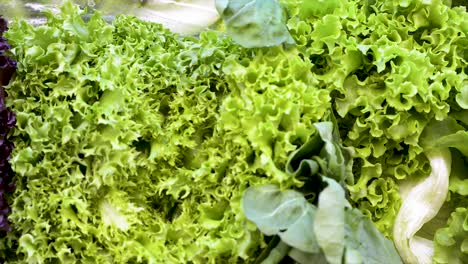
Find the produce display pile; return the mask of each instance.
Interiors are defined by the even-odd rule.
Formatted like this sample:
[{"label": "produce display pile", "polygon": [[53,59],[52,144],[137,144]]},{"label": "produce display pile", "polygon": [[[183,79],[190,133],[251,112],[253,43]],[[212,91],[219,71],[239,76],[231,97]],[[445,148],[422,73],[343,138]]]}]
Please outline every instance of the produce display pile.
[{"label": "produce display pile", "polygon": [[48,23],[36,26],[20,19],[0,23],[0,76],[4,91],[0,91],[0,262],[4,263],[377,263],[468,263],[468,14],[465,8],[442,0],[391,0],[387,1],[321,0],[216,0],[220,23],[193,36],[174,33],[159,24],[143,21],[132,15],[119,15],[109,24],[98,11],[91,14],[66,0],[58,13],[46,13]]}]

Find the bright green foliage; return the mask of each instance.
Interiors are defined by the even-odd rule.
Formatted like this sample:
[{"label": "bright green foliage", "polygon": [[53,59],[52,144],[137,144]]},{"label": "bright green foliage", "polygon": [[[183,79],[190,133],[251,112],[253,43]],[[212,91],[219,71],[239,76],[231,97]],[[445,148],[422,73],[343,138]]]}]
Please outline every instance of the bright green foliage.
[{"label": "bright green foliage", "polygon": [[241,194],[250,185],[271,182],[292,186],[302,183],[285,173],[277,175],[278,167],[283,168],[289,155],[314,132],[312,123],[322,118],[330,109],[329,92],[316,86],[317,81],[308,70],[309,64],[301,60],[296,50],[245,50],[217,32],[202,32],[198,38],[181,37],[164,29],[160,25],[143,22],[135,18],[122,16],[109,25],[97,13],[84,23],[76,6],[66,4],[59,15],[49,15],[47,25],[37,27],[18,21],[13,22],[8,37],[19,65],[15,80],[8,88],[9,102],[18,115],[18,124],[14,137],[17,148],[11,159],[16,174],[17,189],[12,198],[13,209],[10,216],[14,231],[0,241],[0,258],[5,258],[7,263],[189,263],[227,263],[250,261],[265,244],[263,237],[254,225],[246,221],[240,206]]},{"label": "bright green foliage", "polygon": [[308,70],[310,65],[302,60],[296,50],[284,50],[279,47],[267,50],[259,50],[254,58],[250,60],[243,58],[240,63],[233,57],[227,58],[223,70],[225,74],[231,91],[224,99],[221,107],[219,125],[227,136],[235,138],[240,142],[248,142],[257,155],[253,162],[257,170],[273,178],[278,182],[283,182],[290,177],[281,170],[286,166],[289,154],[306,141],[315,130],[312,122],[323,118],[330,109],[330,100],[329,91],[317,87],[318,82]]},{"label": "bright green foliage", "polygon": [[304,19],[299,15],[304,11],[300,4],[310,1],[282,1],[289,11],[291,17],[288,21],[288,27],[304,59],[313,63],[311,70],[319,81],[319,86],[330,90],[342,136],[345,145],[354,147],[356,154],[353,171],[355,176],[355,183],[348,186],[353,203],[374,221],[382,232],[390,237],[394,220],[401,204],[399,189],[400,180],[408,178],[419,179],[428,175],[431,169],[418,138],[430,119],[442,120],[466,107],[465,103],[467,79],[468,15],[461,7],[451,9],[440,1],[396,1],[343,1],[323,16],[312,15]]},{"label": "bright green foliage", "polygon": [[[468,172],[465,159],[468,154],[467,141],[468,143],[468,133],[462,125],[458,123],[456,119],[450,117],[442,121],[431,121],[420,136],[420,145],[424,148],[424,152],[431,164],[431,174],[419,182],[408,181],[400,186],[401,190],[408,189],[403,196],[403,203],[394,225],[394,241],[404,261],[408,263],[432,263],[432,258],[434,254],[434,246],[432,242],[435,238],[434,233],[445,224],[431,224],[424,226],[425,223],[429,222],[434,218],[440,218],[446,214],[447,202],[443,208],[450,191],[456,191],[451,195],[456,197],[463,193],[463,184]],[[451,210],[457,210],[464,207],[465,198],[458,202],[450,201]],[[433,233],[425,236],[422,240],[416,233],[422,228],[426,234]],[[456,251],[455,247],[449,250]],[[463,254],[463,248],[459,254]],[[452,155],[455,160],[452,162]]]},{"label": "bright green foliage", "polygon": [[[36,27],[15,20],[6,36],[12,45],[12,52],[19,64],[15,80],[7,88],[9,103],[17,114],[18,127],[14,133],[16,148],[11,160],[16,174],[17,190],[11,199],[13,232],[0,241],[0,257],[8,263],[190,263],[225,263],[248,262],[270,246],[255,225],[247,220],[241,207],[242,195],[248,187],[273,184],[281,190],[299,189],[308,201],[318,199],[323,184],[307,186],[307,178],[323,183],[317,172],[321,171],[344,187],[346,198],[366,216],[355,209],[345,209],[345,221],[354,228],[345,229],[345,237],[367,240],[364,244],[348,239],[344,256],[349,262],[372,261],[375,251],[365,245],[390,245],[369,223],[368,216],[387,237],[391,237],[394,221],[402,203],[399,189],[403,181],[418,181],[431,173],[432,168],[424,152],[422,133],[431,120],[455,119],[462,132],[444,137],[446,147],[465,141],[468,124],[467,109],[468,14],[461,8],[449,8],[443,0],[332,1],[322,4],[318,1],[281,0],[277,1],[242,1],[233,6],[231,1],[219,1],[229,37],[220,32],[204,31],[196,38],[182,37],[166,31],[159,25],[142,22],[135,18],[122,16],[109,25],[97,14],[84,23],[75,7],[67,5],[44,26]],[[443,207],[454,213],[441,233],[453,238],[455,243],[443,241],[440,234],[435,240],[435,259],[443,263],[446,255],[463,259],[466,253],[461,221],[468,191],[465,149],[451,150],[453,163],[449,186],[450,205]],[[328,260],[336,261],[343,247],[331,248],[337,240],[322,242],[329,255],[309,253],[279,243],[270,256],[277,259],[286,254],[305,263]],[[303,159],[290,169],[290,157],[311,146],[320,135],[333,152],[316,153],[317,160]],[[340,132],[324,133],[312,124],[330,116],[333,110]],[[263,4],[274,16],[256,13]],[[345,147],[332,144],[339,134]],[[266,48],[244,49],[233,41],[248,47],[270,46]],[[354,159],[349,161],[350,152],[347,147],[353,147]],[[342,167],[328,166],[332,162]]]},{"label": "bright green foliage", "polygon": [[321,122],[313,124],[318,132],[296,151],[292,153],[287,165],[287,172],[292,174],[299,179],[304,179],[304,187],[293,190],[289,189],[281,190],[277,185],[271,184],[248,187],[242,199],[242,208],[247,218],[256,224],[261,232],[269,236],[277,236],[282,240],[269,253],[268,258],[258,260],[264,263],[279,263],[287,254],[300,264],[315,263],[328,263],[337,264],[346,263],[350,264],[367,263],[402,263],[393,243],[380,233],[370,219],[356,209],[351,209],[346,197],[343,186],[345,181],[350,175],[350,171],[342,169],[352,165],[352,156],[350,150],[342,146],[340,138],[336,136],[337,126],[335,122]]},{"label": "bright green foliage", "polygon": [[302,1],[302,5],[300,11],[302,17],[307,18],[313,16],[320,17],[329,14],[333,13],[334,10],[338,8],[340,4],[345,3],[347,3],[345,1],[337,0],[309,0],[307,1]]},{"label": "bright green foliage", "polygon": [[459,264],[466,263],[468,260],[468,207],[466,208],[458,208],[452,213],[448,222],[448,226],[437,231],[434,238],[435,248],[434,263],[452,264],[450,263]]}]

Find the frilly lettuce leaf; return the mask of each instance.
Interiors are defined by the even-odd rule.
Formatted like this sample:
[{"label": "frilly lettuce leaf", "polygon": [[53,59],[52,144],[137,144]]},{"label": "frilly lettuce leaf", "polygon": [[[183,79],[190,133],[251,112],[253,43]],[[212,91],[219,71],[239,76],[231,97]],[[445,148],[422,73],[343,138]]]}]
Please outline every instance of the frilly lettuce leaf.
[{"label": "frilly lettuce leaf", "polygon": [[[243,215],[241,205],[242,194],[250,186],[276,183],[281,190],[300,189],[308,202],[315,201],[323,187],[319,174],[335,156],[303,160],[289,172],[287,168],[290,155],[318,134],[314,123],[326,118],[332,107],[336,113],[340,137],[346,145],[328,152],[354,147],[354,160],[344,162],[336,151],[336,164],[344,165],[333,172],[355,175],[352,182],[348,176],[329,176],[350,191],[345,196],[388,237],[401,204],[400,179],[418,180],[429,174],[431,168],[421,145],[421,133],[431,119],[444,120],[456,113],[464,120],[466,86],[467,14],[463,8],[450,8],[441,1],[400,0],[382,1],[348,1],[327,1],[308,17],[300,16],[303,1],[279,1],[289,14],[287,19],[276,1],[242,1],[236,6],[220,0],[225,17],[249,4],[269,5],[277,15],[272,36],[254,41],[246,39],[248,45],[275,46],[268,49],[244,49],[216,32],[202,32],[198,38],[182,37],[169,32],[159,25],[142,22],[134,18],[122,16],[109,25],[96,12],[87,23],[80,18],[85,13],[67,4],[59,14],[48,14],[48,24],[36,28],[24,22],[15,22],[8,34],[19,69],[15,80],[8,89],[12,107],[18,112],[18,127],[14,133],[17,149],[12,156],[19,190],[14,194],[12,220],[16,230],[0,242],[0,256],[11,262],[87,262],[210,263],[245,261],[267,246],[263,235]],[[247,16],[231,21],[236,29],[245,29],[247,21],[260,25],[245,32],[252,37],[263,33],[265,14]],[[375,250],[362,247],[348,239],[344,257],[352,262],[366,261]],[[290,257],[307,261],[326,258],[323,252],[317,254],[291,249]],[[452,194],[464,195],[465,178],[459,174],[449,186]],[[344,233],[359,238],[366,230],[366,225]],[[387,240],[368,235],[372,245],[390,245]],[[319,184],[310,186],[303,176],[307,174]],[[297,45],[277,45],[288,41],[290,35]],[[345,210],[345,222],[355,219]],[[280,256],[286,247],[279,246],[277,251]],[[246,8],[248,15],[259,10]]]},{"label": "frilly lettuce leaf", "polygon": [[438,230],[435,235],[434,241],[435,247],[434,258],[434,262],[444,264],[452,263],[457,264],[466,263],[468,260],[468,208],[457,208],[451,215],[446,227]]},{"label": "frilly lettuce leaf", "polygon": [[308,1],[302,1],[301,11],[302,17],[307,18],[311,16],[315,16],[320,17],[331,13],[342,4],[346,2],[345,1],[337,0],[323,1],[325,0],[312,0]]},{"label": "frilly lettuce leaf", "polygon": [[[345,146],[353,146],[356,152],[353,169],[355,177],[354,184],[348,185],[353,203],[374,221],[382,232],[390,237],[396,215],[401,204],[401,198],[398,190],[400,181],[407,178],[420,179],[430,173],[430,166],[419,140],[422,132],[432,118],[442,120],[464,108],[464,97],[467,78],[466,71],[467,24],[467,14],[463,8],[451,8],[442,1],[396,1],[340,1],[340,5],[325,13],[301,19],[302,2],[283,1],[290,15],[287,25],[304,59],[314,64],[311,70],[321,87],[326,87],[330,92]],[[314,7],[319,11],[326,8],[326,4]]]},{"label": "frilly lettuce leaf", "polygon": [[220,121],[220,128],[228,135],[235,137],[240,141],[248,142],[257,155],[253,161],[253,166],[258,170],[273,178],[275,182],[287,186],[302,184],[283,171],[288,161],[290,154],[306,141],[315,131],[314,123],[326,117],[330,108],[330,99],[329,92],[316,86],[317,81],[308,70],[310,66],[299,57],[298,51],[294,49],[286,50],[279,47],[259,51],[252,60],[240,59],[234,56],[227,58],[223,71],[227,76],[227,80],[232,92],[225,97],[221,106]]},{"label": "frilly lettuce leaf", "polygon": [[227,56],[239,56],[245,51],[228,39],[213,32],[203,32],[198,39],[173,34],[158,24],[146,23],[132,17],[120,16],[110,25],[96,12],[87,22],[82,19],[83,11],[68,3],[55,15],[49,14],[47,25],[35,27],[23,21],[14,21],[8,36],[12,45],[12,54],[18,61],[18,73],[8,89],[11,107],[18,112],[18,125],[13,134],[17,150],[12,154],[11,161],[16,173],[17,190],[12,197],[12,234],[0,240],[0,257],[7,262],[39,263],[50,262],[79,263],[124,263],[135,262],[158,263],[214,263],[247,259],[264,244],[262,235],[246,223],[240,208],[240,198],[247,185],[262,181],[248,163],[255,155],[250,144],[219,132],[221,126],[217,121],[223,96],[230,91],[222,67]]}]

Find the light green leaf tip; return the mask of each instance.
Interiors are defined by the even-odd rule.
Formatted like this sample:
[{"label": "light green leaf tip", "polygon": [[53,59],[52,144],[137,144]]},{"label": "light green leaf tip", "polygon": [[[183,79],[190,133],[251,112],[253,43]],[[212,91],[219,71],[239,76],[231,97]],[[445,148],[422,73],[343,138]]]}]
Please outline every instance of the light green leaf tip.
[{"label": "light green leaf tip", "polygon": [[464,85],[459,94],[456,95],[456,101],[460,107],[461,107],[464,109],[468,109],[468,84],[466,85]]}]

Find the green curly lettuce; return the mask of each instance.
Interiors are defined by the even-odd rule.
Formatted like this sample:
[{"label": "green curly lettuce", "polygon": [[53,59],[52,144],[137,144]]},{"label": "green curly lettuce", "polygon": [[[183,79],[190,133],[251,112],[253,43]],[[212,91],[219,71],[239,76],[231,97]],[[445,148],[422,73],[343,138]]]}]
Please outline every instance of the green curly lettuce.
[{"label": "green curly lettuce", "polygon": [[[421,143],[421,135],[431,120],[442,121],[452,117],[467,130],[467,93],[468,15],[463,7],[449,7],[449,1],[396,0],[384,1],[339,0],[326,3],[284,0],[271,6],[278,15],[271,20],[257,9],[248,9],[261,1],[241,1],[242,6],[224,6],[225,17],[237,14],[226,26],[227,34],[206,30],[197,37],[184,37],[169,32],[160,25],[142,22],[134,17],[120,16],[109,25],[98,12],[83,21],[84,13],[68,3],[56,14],[48,14],[46,25],[34,27],[23,21],[15,21],[7,35],[12,47],[11,53],[18,62],[18,73],[7,89],[10,105],[17,114],[18,126],[13,135],[16,147],[10,159],[16,174],[17,189],[11,198],[13,231],[0,241],[0,259],[10,263],[66,262],[71,263],[218,263],[251,262],[271,245],[255,225],[247,220],[241,208],[241,196],[249,186],[275,184],[282,190],[304,188],[307,180],[287,172],[288,157],[318,133],[313,124],[335,113],[344,146],[353,148],[355,154],[352,169],[347,167],[345,172],[355,177],[344,184],[347,199],[364,214],[356,223],[370,220],[390,239],[398,212],[403,202],[400,188],[405,181],[416,182],[430,175],[433,169]],[[442,234],[434,240],[434,259],[443,263],[449,243],[463,261],[464,247],[459,219],[464,203],[452,202],[436,230],[454,239],[455,243],[444,241]],[[464,202],[467,192],[466,177],[452,168],[448,195]],[[231,26],[251,27],[249,45],[271,47],[246,49],[234,43],[243,35],[234,35]],[[303,262],[324,260],[323,256],[291,251],[290,256]],[[363,261],[356,252],[369,252],[355,241],[345,258]],[[266,32],[280,33],[278,38],[257,38]],[[275,259],[287,250],[280,245],[271,256]],[[280,29],[263,28],[265,20]],[[336,262],[341,251],[329,250]],[[290,42],[289,34],[296,45],[277,45]],[[369,241],[378,232],[371,230]],[[451,153],[455,161],[461,155]]]},{"label": "green curly lettuce", "polygon": [[373,220],[382,232],[391,237],[394,222],[402,202],[399,187],[401,181],[408,178],[421,179],[430,174],[431,168],[419,140],[420,135],[431,119],[444,120],[449,116],[466,108],[467,66],[467,46],[468,15],[462,7],[451,8],[443,1],[399,1],[344,1],[331,1],[321,6],[307,2],[309,16],[303,17],[302,1],[282,1],[290,13],[287,25],[304,58],[313,64],[311,70],[321,86],[329,90],[345,145],[354,147],[356,154],[353,171],[355,176],[355,183],[348,186],[351,198],[355,205]]},{"label": "green curly lettuce", "polygon": [[463,208],[459,207],[453,212],[448,221],[447,226],[436,231],[434,241],[435,246],[434,253],[434,262],[447,264],[449,263],[460,264],[468,262],[468,208]]},{"label": "green curly lettuce", "polygon": [[243,215],[240,204],[242,194],[248,186],[270,182],[286,186],[296,186],[304,184],[285,173],[276,173],[287,163],[287,157],[314,132],[313,123],[324,117],[331,107],[329,92],[317,86],[317,81],[309,71],[310,63],[303,61],[296,50],[279,47],[270,50],[242,48],[220,33],[206,30],[197,38],[175,35],[160,25],[141,21],[133,17],[119,16],[109,25],[97,11],[86,22],[82,20],[83,11],[67,2],[58,14],[47,14],[48,23],[35,27],[24,21],[14,21],[8,34],[14,56],[18,61],[18,72],[8,89],[10,106],[18,113],[18,124],[13,136],[17,147],[10,160],[16,174],[17,189],[12,196],[12,232],[0,241],[0,257],[7,263],[44,263],[48,262],[87,263],[220,263],[251,262],[267,244],[265,238]]},{"label": "green curly lettuce", "polygon": [[67,4],[57,16],[49,16],[47,25],[34,27],[24,22],[15,22],[10,33],[14,55],[19,61],[19,71],[9,90],[12,107],[18,111],[18,128],[14,134],[18,150],[11,158],[17,177],[18,189],[13,198],[14,232],[1,242],[2,256],[9,262],[43,263],[52,261],[90,263],[120,263],[135,262],[162,263],[205,262],[214,263],[248,257],[261,241],[261,237],[248,229],[239,213],[236,198],[248,182],[239,180],[254,176],[246,161],[252,153],[249,145],[219,137],[216,123],[222,95],[229,90],[220,69],[225,57],[241,53],[239,47],[211,32],[202,33],[199,39],[178,37],[156,24],[144,23],[132,17],[119,17],[110,26],[97,13],[86,23],[81,20],[81,12],[74,6]]}]

